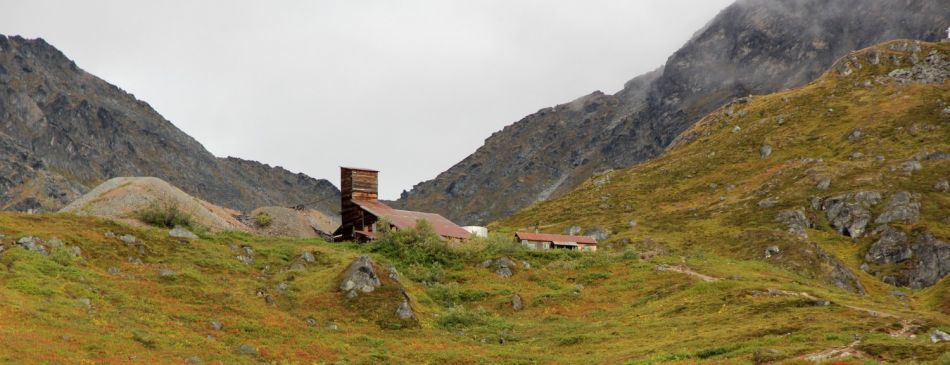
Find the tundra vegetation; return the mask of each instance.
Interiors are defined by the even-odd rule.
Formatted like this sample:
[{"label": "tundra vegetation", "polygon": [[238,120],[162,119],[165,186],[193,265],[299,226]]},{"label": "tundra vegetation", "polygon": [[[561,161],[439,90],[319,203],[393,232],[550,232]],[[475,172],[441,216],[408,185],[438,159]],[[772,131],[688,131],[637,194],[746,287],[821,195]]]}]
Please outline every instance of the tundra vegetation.
[{"label": "tundra vegetation", "polygon": [[[950,344],[933,335],[950,331],[950,285],[946,278],[919,289],[885,282],[886,278],[920,274],[913,263],[924,254],[911,250],[913,260],[868,264],[882,235],[917,237],[924,231],[945,243],[949,235],[950,196],[943,188],[950,162],[938,153],[950,151],[950,85],[914,68],[936,54],[950,60],[950,45],[897,41],[850,55],[818,80],[802,88],[737,101],[709,115],[685,133],[662,157],[624,170],[598,174],[572,193],[531,207],[492,225],[493,236],[464,243],[439,241],[424,223],[416,229],[387,232],[371,243],[328,243],[318,239],[271,238],[236,232],[202,232],[196,240],[170,237],[166,228],[140,227],[67,214],[0,214],[0,362],[41,363],[239,363],[336,364],[391,363],[525,364],[534,363],[682,364],[705,363],[950,363]],[[604,237],[597,252],[529,250],[510,239],[514,231],[536,226],[544,232],[589,231]],[[380,288],[350,299],[340,288],[344,271],[363,254],[375,261]],[[412,321],[396,321],[398,302],[412,306]]]}]

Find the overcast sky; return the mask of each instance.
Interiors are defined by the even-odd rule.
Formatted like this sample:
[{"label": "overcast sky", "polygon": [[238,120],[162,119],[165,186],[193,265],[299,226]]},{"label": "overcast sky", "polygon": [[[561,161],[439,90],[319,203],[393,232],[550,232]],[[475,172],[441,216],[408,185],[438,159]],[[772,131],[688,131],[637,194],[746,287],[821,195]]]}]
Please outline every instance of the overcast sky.
[{"label": "overcast sky", "polygon": [[340,164],[380,169],[381,197],[394,200],[403,189],[434,177],[476,150],[490,134],[540,109],[562,103],[597,90],[614,93],[630,78],[658,67],[696,31],[733,0],[423,1],[140,1],[0,0],[0,34],[45,38],[84,69],[138,96],[216,155],[253,159],[338,183]]}]

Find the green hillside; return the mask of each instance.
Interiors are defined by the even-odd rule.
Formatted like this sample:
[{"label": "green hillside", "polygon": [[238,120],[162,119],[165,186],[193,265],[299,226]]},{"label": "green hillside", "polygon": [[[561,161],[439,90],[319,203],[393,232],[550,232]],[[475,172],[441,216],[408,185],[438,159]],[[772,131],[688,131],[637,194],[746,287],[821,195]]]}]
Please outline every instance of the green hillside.
[{"label": "green hillside", "polygon": [[[949,175],[950,161],[939,153],[950,151],[950,84],[947,80],[950,45],[896,41],[854,54],[819,80],[803,88],[733,103],[702,120],[662,157],[629,169],[600,174],[563,198],[538,204],[494,225],[498,236],[451,247],[422,232],[400,232],[368,245],[263,237],[234,233],[202,233],[197,240],[170,238],[167,230],[135,228],[113,222],[62,214],[38,215],[0,214],[0,363],[94,364],[170,363],[247,364],[559,364],[832,363],[950,363],[950,342],[933,343],[928,336],[936,330],[950,332],[950,285],[946,279],[920,290],[882,283],[883,278],[921,277],[911,261],[861,267],[871,246],[887,233],[876,230],[880,216],[904,217],[890,206],[900,191],[910,193],[903,213],[919,204],[918,218],[886,223],[908,237],[950,238],[950,197],[938,184]],[[507,232],[525,228],[557,233],[574,226],[610,233],[597,253],[527,250],[512,242]],[[882,201],[867,208],[872,218],[861,238],[847,237],[831,226],[827,217],[836,196],[858,191],[879,192]],[[340,289],[346,269],[360,255],[370,255],[380,288],[351,298]],[[413,318],[397,319],[397,306],[404,301],[412,307]],[[854,236],[857,228],[853,218],[846,226]]]}]

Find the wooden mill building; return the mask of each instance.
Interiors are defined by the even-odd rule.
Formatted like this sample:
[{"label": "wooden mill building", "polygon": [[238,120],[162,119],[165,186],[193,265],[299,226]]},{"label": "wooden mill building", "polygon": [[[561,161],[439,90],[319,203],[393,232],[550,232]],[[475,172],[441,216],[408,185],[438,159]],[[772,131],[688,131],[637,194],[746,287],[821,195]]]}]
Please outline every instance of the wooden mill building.
[{"label": "wooden mill building", "polygon": [[447,240],[464,240],[470,237],[471,233],[438,214],[393,209],[378,200],[378,171],[374,170],[348,167],[341,167],[341,217],[342,223],[334,235],[337,240],[346,241],[363,241],[375,239],[381,228],[378,224],[381,218],[389,223],[389,229],[406,229],[415,227],[418,221],[425,220],[431,225],[436,234]]}]

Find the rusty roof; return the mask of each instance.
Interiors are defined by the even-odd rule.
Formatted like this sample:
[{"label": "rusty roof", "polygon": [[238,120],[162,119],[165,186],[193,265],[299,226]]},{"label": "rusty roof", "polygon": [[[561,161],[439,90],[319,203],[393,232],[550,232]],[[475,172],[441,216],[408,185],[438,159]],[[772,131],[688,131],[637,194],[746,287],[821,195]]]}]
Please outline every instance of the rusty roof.
[{"label": "rusty roof", "polygon": [[596,246],[597,242],[593,237],[587,236],[577,236],[553,234],[534,233],[526,232],[518,232],[514,235],[522,240],[550,242],[574,242],[580,244],[592,244]]},{"label": "rusty roof", "polygon": [[389,221],[392,225],[400,229],[413,228],[418,220],[424,220],[429,222],[436,234],[443,237],[465,239],[470,238],[470,233],[439,214],[401,210],[394,209],[378,201],[360,200],[353,200],[353,202],[365,210],[378,217],[384,218]]}]

